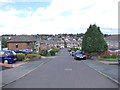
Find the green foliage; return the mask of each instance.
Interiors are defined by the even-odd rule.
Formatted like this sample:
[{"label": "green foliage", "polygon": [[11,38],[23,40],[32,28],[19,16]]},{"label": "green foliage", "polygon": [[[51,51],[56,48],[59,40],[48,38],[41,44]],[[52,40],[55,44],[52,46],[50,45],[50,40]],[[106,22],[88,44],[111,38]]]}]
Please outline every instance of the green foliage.
[{"label": "green foliage", "polygon": [[112,55],[102,55],[101,58],[117,58],[118,56],[114,54]]},{"label": "green foliage", "polygon": [[75,48],[71,48],[72,51],[77,51],[79,49]]},{"label": "green foliage", "polygon": [[17,60],[20,61],[24,60],[25,58],[25,54],[21,53],[19,53],[15,54],[17,55]]},{"label": "green foliage", "polygon": [[31,59],[32,58],[33,60],[34,57],[38,57],[40,60],[41,56],[40,54],[28,54],[27,53],[26,58]]},{"label": "green foliage", "polygon": [[51,56],[55,56],[56,51],[55,50],[51,50],[50,53]]},{"label": "green foliage", "polygon": [[51,50],[50,53],[51,56],[55,56],[56,53],[59,52],[60,49],[59,48],[55,48]]},{"label": "green foliage", "polygon": [[118,58],[101,58],[98,60],[107,61],[118,61]]},{"label": "green foliage", "polygon": [[59,52],[60,49],[58,48],[54,48],[49,52],[46,50],[41,50],[39,54],[43,56],[55,56],[56,53]]},{"label": "green foliage", "polygon": [[94,24],[95,25],[90,25],[88,29],[87,30],[87,31],[83,37],[82,46],[82,51],[90,53],[94,52],[98,53],[96,52],[103,52],[108,50],[108,48],[107,44],[104,39],[104,37],[101,31],[100,32],[100,28],[98,27]]},{"label": "green foliage", "polygon": [[28,58],[26,58],[22,61],[27,62],[31,60]]},{"label": "green foliage", "polygon": [[111,58],[115,58],[119,57],[115,54],[111,55]]},{"label": "green foliage", "polygon": [[2,48],[6,48],[7,46],[7,41],[3,36],[2,38]]},{"label": "green foliage", "polygon": [[35,50],[35,46],[33,44],[32,46],[32,50],[34,51]]},{"label": "green foliage", "polygon": [[48,52],[46,56],[51,56],[51,55],[50,51],[49,54]]},{"label": "green foliage", "polygon": [[93,56],[98,56],[98,54],[96,53],[90,53],[91,58]]},{"label": "green foliage", "polygon": [[64,47],[66,48],[67,47],[67,43],[64,41]]},{"label": "green foliage", "polygon": [[30,58],[37,57],[39,55],[35,54],[28,54],[27,53],[26,58]]},{"label": "green foliage", "polygon": [[41,50],[40,53],[40,55],[45,56],[48,54],[47,50]]},{"label": "green foliage", "polygon": [[53,51],[58,52],[59,52],[60,48],[54,48]]}]

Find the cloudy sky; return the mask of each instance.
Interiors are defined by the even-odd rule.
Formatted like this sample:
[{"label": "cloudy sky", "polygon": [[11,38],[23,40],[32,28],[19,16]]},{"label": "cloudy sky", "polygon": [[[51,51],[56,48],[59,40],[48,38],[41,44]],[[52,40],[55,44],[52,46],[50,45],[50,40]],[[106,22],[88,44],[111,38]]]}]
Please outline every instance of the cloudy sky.
[{"label": "cloudy sky", "polygon": [[49,34],[68,33],[85,33],[90,24],[95,24],[99,26],[104,34],[114,34],[118,33],[118,2],[119,0],[73,0],[0,0],[0,32],[1,36],[3,34]]}]

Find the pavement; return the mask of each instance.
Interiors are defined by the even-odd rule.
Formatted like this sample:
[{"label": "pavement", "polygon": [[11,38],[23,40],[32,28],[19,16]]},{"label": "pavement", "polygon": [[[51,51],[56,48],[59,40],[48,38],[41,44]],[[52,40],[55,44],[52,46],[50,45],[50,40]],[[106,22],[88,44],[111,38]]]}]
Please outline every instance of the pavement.
[{"label": "pavement", "polygon": [[119,78],[118,77],[119,73],[119,69],[120,67],[117,63],[117,62],[104,61],[90,60],[86,60],[82,62],[84,62],[84,63],[95,70],[101,74],[114,81],[115,82],[120,85],[120,81],[119,83],[120,80],[118,80]]},{"label": "pavement", "polygon": [[[70,54],[66,52],[68,51],[64,49],[59,52],[59,53],[56,57],[48,58],[44,58],[41,60],[30,62],[20,66],[16,67],[12,69],[6,70],[2,72],[2,84],[4,87],[5,88],[118,88],[118,85],[111,79],[106,78],[106,77],[99,73],[97,72],[99,71],[103,72],[103,73],[111,75],[112,78],[116,79],[118,78],[117,67],[116,65],[107,65],[97,61],[89,60],[78,61],[74,60],[72,56],[68,55]],[[113,70],[110,70],[111,69]]]},{"label": "pavement", "polygon": [[1,82],[0,83],[0,87],[1,87],[6,85],[10,83],[15,81],[16,80],[17,80],[22,77],[28,74],[38,67],[50,61],[52,59],[48,58],[44,58],[42,59],[38,59],[40,60],[33,61],[26,63],[22,64],[24,63],[20,63],[20,65],[16,64],[15,66],[14,64],[14,68],[10,68],[2,71],[0,73],[0,77],[1,77],[3,78],[0,78],[0,81],[3,81]]},{"label": "pavement", "polygon": [[115,61],[98,61],[104,64],[113,65],[118,65],[119,63]]}]

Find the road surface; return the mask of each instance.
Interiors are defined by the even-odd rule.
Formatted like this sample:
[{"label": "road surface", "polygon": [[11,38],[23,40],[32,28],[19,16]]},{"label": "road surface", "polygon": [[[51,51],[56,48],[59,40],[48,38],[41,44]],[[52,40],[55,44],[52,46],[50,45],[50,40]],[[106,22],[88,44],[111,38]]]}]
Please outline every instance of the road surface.
[{"label": "road surface", "polygon": [[68,49],[62,49],[56,57],[54,58],[49,62],[39,67],[27,75],[16,81],[5,86],[4,88],[118,88],[118,85],[111,80],[98,73],[98,72],[89,67],[81,61],[78,61],[74,60],[72,56],[70,56],[67,50]]}]

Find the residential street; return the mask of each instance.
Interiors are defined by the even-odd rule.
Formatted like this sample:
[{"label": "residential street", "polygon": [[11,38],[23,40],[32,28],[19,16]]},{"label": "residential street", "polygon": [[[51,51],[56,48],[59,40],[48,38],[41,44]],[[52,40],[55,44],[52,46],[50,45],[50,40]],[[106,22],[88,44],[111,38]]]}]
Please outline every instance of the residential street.
[{"label": "residential street", "polygon": [[4,88],[118,88],[118,85],[111,80],[100,74],[98,72],[84,64],[83,61],[78,61],[74,60],[72,56],[70,56],[68,51],[66,50],[68,49],[62,49],[55,58],[54,58],[45,64],[42,65],[37,68],[25,76],[5,86]]}]

